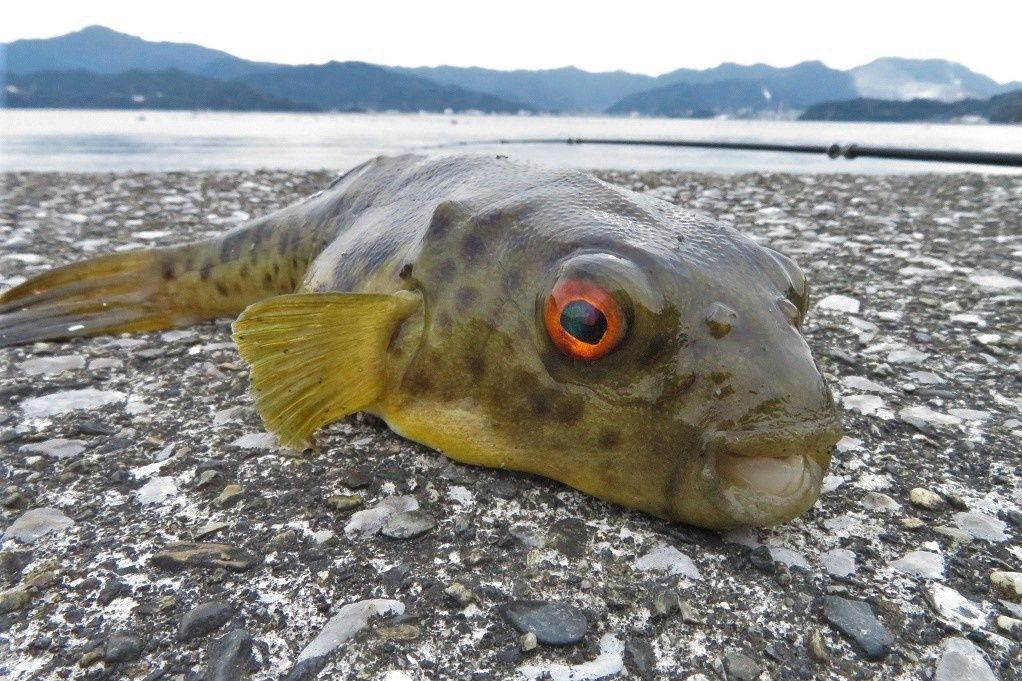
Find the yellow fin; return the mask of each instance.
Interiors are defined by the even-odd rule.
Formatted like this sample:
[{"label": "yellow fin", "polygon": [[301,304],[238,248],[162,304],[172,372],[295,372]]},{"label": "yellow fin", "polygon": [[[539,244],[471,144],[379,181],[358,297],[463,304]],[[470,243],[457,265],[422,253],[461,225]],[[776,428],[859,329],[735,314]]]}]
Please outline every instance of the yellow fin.
[{"label": "yellow fin", "polygon": [[384,383],[385,357],[389,343],[399,324],[419,307],[419,294],[402,291],[394,294],[324,293],[282,295],[258,302],[245,309],[233,325],[233,335],[242,356],[250,366],[250,378],[257,409],[269,431],[275,433],[284,446],[299,448],[306,446],[318,428],[374,404],[381,395]]}]

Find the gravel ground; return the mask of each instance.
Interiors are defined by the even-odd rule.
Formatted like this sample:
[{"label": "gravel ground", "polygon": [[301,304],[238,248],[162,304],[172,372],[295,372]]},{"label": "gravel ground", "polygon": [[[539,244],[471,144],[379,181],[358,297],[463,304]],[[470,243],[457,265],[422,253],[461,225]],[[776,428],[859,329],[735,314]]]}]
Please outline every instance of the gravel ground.
[{"label": "gravel ground", "polygon": [[[540,478],[457,465],[363,417],[350,418],[324,432],[321,451],[305,455],[278,449],[250,406],[245,367],[231,344],[227,321],[187,330],[0,349],[0,676],[5,679],[512,679],[516,678],[817,679],[1022,679],[1022,397],[1022,177],[966,175],[878,177],[605,172],[607,179],[734,220],[739,227],[794,257],[808,270],[816,298],[805,332],[844,409],[847,428],[817,507],[784,527],[719,535],[670,524],[606,504]],[[173,174],[6,174],[0,219],[0,289],[42,269],[108,250],[163,244],[209,235],[309,194],[329,182],[330,173],[218,172]]]}]

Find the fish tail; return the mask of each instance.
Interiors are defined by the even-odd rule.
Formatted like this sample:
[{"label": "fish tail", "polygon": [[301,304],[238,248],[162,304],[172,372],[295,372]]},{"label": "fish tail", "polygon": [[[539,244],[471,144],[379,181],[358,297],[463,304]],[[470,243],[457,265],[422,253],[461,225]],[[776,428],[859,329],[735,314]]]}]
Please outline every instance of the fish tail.
[{"label": "fish tail", "polygon": [[[132,251],[97,257],[50,270],[0,293],[0,347],[85,336],[159,330],[190,325],[215,318],[237,316],[247,305],[267,297],[293,292],[301,280],[312,256],[302,252],[299,229],[255,222],[215,239],[169,247]],[[278,238],[263,239],[265,231]]]}]

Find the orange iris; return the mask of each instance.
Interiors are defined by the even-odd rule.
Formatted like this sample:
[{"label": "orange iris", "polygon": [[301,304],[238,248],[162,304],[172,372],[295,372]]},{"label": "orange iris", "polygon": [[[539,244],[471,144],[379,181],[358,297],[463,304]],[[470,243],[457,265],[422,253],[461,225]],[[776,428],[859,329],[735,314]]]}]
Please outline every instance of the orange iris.
[{"label": "orange iris", "polygon": [[619,344],[623,329],[623,317],[621,309],[617,302],[605,289],[589,281],[578,279],[568,279],[557,282],[547,299],[544,310],[544,320],[549,336],[558,349],[571,358],[586,361],[595,361],[605,356]]}]

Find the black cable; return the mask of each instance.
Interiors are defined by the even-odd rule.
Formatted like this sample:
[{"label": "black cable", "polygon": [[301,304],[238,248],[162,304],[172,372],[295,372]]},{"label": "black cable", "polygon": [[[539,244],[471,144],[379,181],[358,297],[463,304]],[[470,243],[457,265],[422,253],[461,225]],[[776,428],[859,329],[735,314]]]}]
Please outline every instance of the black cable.
[{"label": "black cable", "polygon": [[862,157],[1003,166],[1022,167],[1022,153],[964,150],[951,150],[885,147],[851,144],[812,145],[768,143],[713,141],[581,138],[551,139],[506,139],[487,141],[457,142],[458,146],[480,145],[535,144],[604,145],[675,147],[761,151],[816,154],[825,154],[833,159],[842,158],[851,160]]}]

